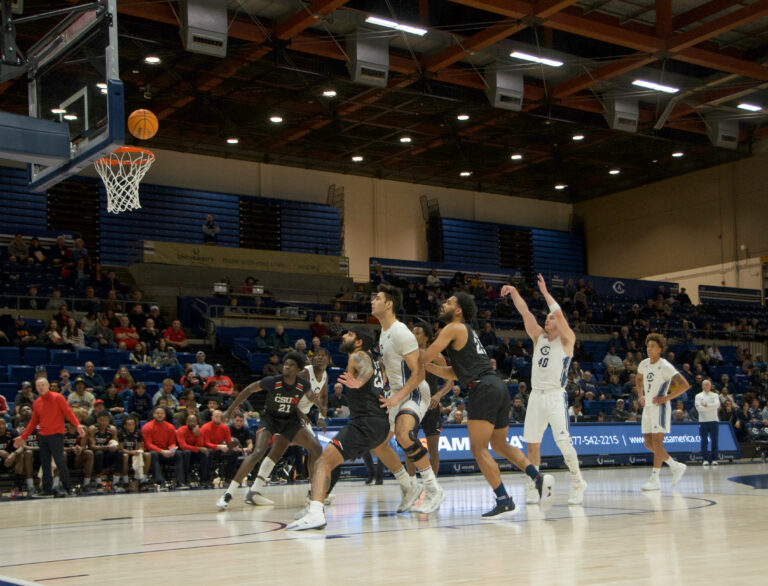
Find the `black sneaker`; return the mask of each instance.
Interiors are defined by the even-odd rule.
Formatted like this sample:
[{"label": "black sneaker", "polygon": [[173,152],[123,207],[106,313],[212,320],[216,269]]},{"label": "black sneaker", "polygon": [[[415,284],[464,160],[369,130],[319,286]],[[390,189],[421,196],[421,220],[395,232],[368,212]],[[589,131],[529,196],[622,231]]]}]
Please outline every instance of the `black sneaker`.
[{"label": "black sneaker", "polygon": [[365,485],[369,486],[369,485],[373,484],[374,480],[375,480],[373,476],[370,476],[366,479],[365,484]]},{"label": "black sneaker", "polygon": [[496,499],[496,503],[495,508],[481,515],[483,519],[501,519],[512,516],[516,511],[515,505],[512,498],[510,497],[504,499]]},{"label": "black sneaker", "polygon": [[65,498],[69,496],[69,493],[62,487],[58,487],[54,489],[53,494],[54,498]]}]

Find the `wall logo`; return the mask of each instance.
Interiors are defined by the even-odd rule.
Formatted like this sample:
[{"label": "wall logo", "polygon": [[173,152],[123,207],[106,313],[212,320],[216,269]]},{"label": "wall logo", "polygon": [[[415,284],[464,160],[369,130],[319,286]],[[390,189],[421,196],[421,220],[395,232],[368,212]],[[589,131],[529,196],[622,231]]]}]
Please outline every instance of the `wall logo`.
[{"label": "wall logo", "polygon": [[615,281],[612,286],[613,291],[617,294],[621,295],[625,294],[626,290],[625,284],[621,281]]},{"label": "wall logo", "polygon": [[455,464],[453,464],[453,471],[456,473],[460,473],[462,469],[462,468],[461,464],[457,463]]}]

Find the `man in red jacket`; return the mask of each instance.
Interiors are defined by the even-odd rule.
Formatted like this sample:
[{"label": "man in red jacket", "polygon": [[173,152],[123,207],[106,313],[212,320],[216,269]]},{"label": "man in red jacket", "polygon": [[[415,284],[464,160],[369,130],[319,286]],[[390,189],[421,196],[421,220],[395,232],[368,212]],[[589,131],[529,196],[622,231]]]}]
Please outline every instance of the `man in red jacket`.
[{"label": "man in red jacket", "polygon": [[190,480],[191,467],[193,463],[198,463],[200,472],[200,479],[203,486],[209,486],[210,462],[209,456],[210,452],[209,448],[204,445],[204,438],[196,415],[188,415],[185,425],[181,426],[176,432],[177,441],[184,458],[184,466],[187,476],[186,480],[188,484]]},{"label": "man in red jacket", "polygon": [[234,473],[234,466],[239,455],[231,449],[232,440],[229,426],[222,423],[222,412],[219,410],[214,410],[212,414],[212,419],[201,427],[204,445],[211,450],[211,465],[214,466],[214,462],[217,461],[223,464],[222,468],[219,472],[219,476],[224,479],[228,479],[232,477]]},{"label": "man in red jacket", "polygon": [[[34,402],[32,418],[22,434],[14,439],[14,447],[19,448],[30,434],[39,426],[38,437],[40,458],[43,475],[43,495],[53,495],[57,497],[64,497],[68,495],[71,487],[64,449],[65,420],[69,421],[75,426],[80,437],[85,436],[85,428],[74,415],[67,401],[60,393],[50,392],[50,385],[48,380],[41,377],[34,382],[39,396]],[[53,481],[51,463],[51,457],[55,461],[63,490],[57,488],[55,494],[52,485]]]},{"label": "man in red jacket", "polygon": [[142,428],[142,433],[145,449],[151,453],[151,463],[155,481],[162,484],[165,480],[161,468],[161,464],[171,464],[175,465],[176,488],[182,490],[190,488],[185,484],[184,461],[183,453],[178,448],[176,431],[173,425],[165,421],[165,407],[158,406],[153,409],[153,420],[146,422]]}]

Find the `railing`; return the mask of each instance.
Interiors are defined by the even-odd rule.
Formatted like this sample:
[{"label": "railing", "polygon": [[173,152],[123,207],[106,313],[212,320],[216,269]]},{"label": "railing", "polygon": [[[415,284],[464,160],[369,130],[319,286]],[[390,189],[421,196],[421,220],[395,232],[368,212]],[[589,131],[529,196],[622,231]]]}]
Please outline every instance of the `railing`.
[{"label": "railing", "polygon": [[[139,301],[118,299],[112,300],[108,299],[75,297],[47,297],[20,295],[8,295],[0,294],[0,298],[5,302],[0,312],[6,309],[17,311],[33,310],[58,311],[61,305],[66,305],[69,310],[78,313],[86,313],[91,311],[93,305],[97,305],[99,309],[92,309],[98,312],[102,312],[106,309],[113,309],[116,314],[129,313],[131,307],[138,302],[145,306],[160,305],[156,302],[151,300],[143,300]],[[56,303],[49,308],[48,303],[54,299]]]}]

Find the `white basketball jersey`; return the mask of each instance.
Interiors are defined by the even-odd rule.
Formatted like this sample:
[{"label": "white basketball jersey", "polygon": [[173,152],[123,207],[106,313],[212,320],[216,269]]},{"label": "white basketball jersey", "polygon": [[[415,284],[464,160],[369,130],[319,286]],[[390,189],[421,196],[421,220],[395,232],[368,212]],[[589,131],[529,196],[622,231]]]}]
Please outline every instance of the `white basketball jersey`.
[{"label": "white basketball jersey", "polygon": [[638,366],[638,374],[643,375],[643,393],[646,401],[646,405],[650,405],[653,397],[660,396],[665,396],[669,393],[670,383],[671,380],[677,372],[674,366],[665,359],[659,358],[656,363],[652,364],[649,358],[645,358]]},{"label": "white basketball jersey", "polygon": [[[400,390],[404,386],[406,379],[406,365],[404,356],[418,350],[418,343],[414,335],[405,324],[396,320],[388,330],[382,330],[379,343],[380,356],[388,380],[390,396]],[[417,390],[423,395],[426,391],[426,397],[430,396],[429,387],[426,381],[422,381]]]},{"label": "white basketball jersey", "polygon": [[547,338],[547,333],[542,333],[535,344],[532,365],[531,387],[533,391],[561,391],[566,383],[568,370],[572,356],[565,353],[560,336],[551,341]]},{"label": "white basketball jersey", "polygon": [[[313,366],[311,364],[305,368],[307,375],[307,379],[310,383],[311,388],[314,394],[317,395],[321,392],[328,380],[327,371],[324,371],[320,380],[316,379]],[[314,404],[313,402],[309,400],[306,396],[302,396],[298,404],[298,408],[303,414],[308,414]]]}]

